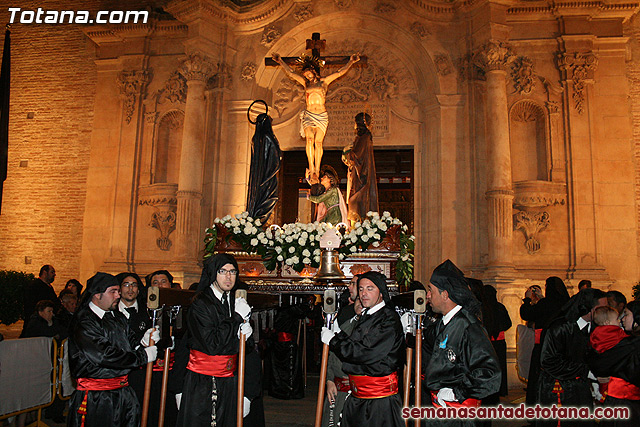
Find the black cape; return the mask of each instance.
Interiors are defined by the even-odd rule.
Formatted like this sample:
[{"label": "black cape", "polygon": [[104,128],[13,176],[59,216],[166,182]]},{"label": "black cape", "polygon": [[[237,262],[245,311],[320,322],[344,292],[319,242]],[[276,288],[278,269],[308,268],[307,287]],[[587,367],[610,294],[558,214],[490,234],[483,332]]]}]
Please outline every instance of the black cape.
[{"label": "black cape", "polygon": [[[226,310],[221,301],[216,298],[210,285],[196,295],[189,309],[187,317],[188,332],[187,341],[189,349],[199,351],[208,355],[232,355],[238,353],[239,346],[238,331],[243,318],[234,311],[235,300],[234,293],[229,294],[231,316]],[[184,380],[182,400],[178,417],[178,426],[198,427],[211,425],[213,409],[212,400],[214,386],[216,390],[215,410],[217,426],[227,426],[232,427],[236,425],[236,377],[216,377],[200,374],[187,369]]]},{"label": "black cape", "polygon": [[[138,341],[129,328],[125,317],[119,311],[107,312],[101,320],[91,309],[90,306],[86,305],[78,309],[72,325],[69,341],[69,360],[72,378],[96,378],[100,379],[113,378],[129,374],[131,370],[147,363],[146,351],[141,347],[136,349]],[[88,391],[87,396],[87,412],[85,420],[85,427],[109,425],[110,426],[126,426],[135,427],[139,425],[141,408],[132,389],[128,386],[121,389],[106,391]],[[69,427],[81,426],[82,416],[77,412],[85,395],[85,391],[76,390],[71,397],[67,422]]]},{"label": "black cape", "polygon": [[[402,326],[398,315],[390,306],[386,305],[371,315],[364,315],[358,322],[350,335],[340,331],[330,342],[330,349],[342,360],[344,372],[351,375],[363,375],[377,377],[386,376],[399,371],[403,367],[405,359],[405,343]],[[399,393],[385,398],[367,399],[356,398],[352,395],[347,398],[343,408],[341,426],[346,427],[358,426],[383,427],[404,426],[404,422],[401,416],[401,398]]]}]

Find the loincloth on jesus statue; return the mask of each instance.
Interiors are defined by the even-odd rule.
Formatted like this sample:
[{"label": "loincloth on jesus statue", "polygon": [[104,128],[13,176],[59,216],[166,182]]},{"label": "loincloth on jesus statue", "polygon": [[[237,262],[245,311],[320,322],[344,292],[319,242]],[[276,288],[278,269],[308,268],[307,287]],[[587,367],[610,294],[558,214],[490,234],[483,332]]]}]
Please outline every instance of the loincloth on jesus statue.
[{"label": "loincloth on jesus statue", "polygon": [[300,115],[301,121],[301,125],[300,132],[302,137],[305,137],[305,129],[310,127],[313,128],[318,128],[326,133],[329,121],[327,110],[321,113],[313,113],[306,110],[303,110]]}]

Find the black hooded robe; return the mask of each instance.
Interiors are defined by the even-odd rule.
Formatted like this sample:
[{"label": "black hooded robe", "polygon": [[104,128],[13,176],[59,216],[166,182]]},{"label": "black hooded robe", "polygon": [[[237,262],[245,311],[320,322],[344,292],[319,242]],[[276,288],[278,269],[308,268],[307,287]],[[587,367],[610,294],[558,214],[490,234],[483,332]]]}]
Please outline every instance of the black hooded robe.
[{"label": "black hooded robe", "polygon": [[[404,366],[405,348],[405,343],[403,331],[399,316],[390,306],[386,305],[371,315],[365,314],[356,325],[350,336],[343,332],[338,333],[330,342],[330,349],[342,360],[344,372],[350,375],[362,375],[374,377],[383,377],[399,371]],[[365,426],[370,427],[400,427],[405,425],[401,415],[402,400],[400,395],[397,393],[387,397],[368,399],[362,399],[350,394],[344,405],[341,418],[341,427],[347,427]]]},{"label": "black hooded robe", "polygon": [[[457,401],[462,402],[469,398],[481,400],[499,391],[501,383],[502,374],[496,354],[490,341],[484,329],[477,318],[462,307],[444,326],[442,319],[438,320],[434,327],[436,334],[430,358],[425,371],[424,388],[437,394],[442,388],[449,388],[453,389]],[[476,426],[476,420],[463,420],[449,419],[447,420],[427,420],[427,425],[450,426]],[[428,406],[428,401],[422,403]]]},{"label": "black hooded robe", "polygon": [[[238,330],[244,319],[234,311],[235,298],[233,293],[229,293],[230,316],[221,302],[214,294],[210,285],[195,296],[188,313],[188,346],[191,350],[195,350],[210,355],[232,355],[238,353],[239,345]],[[217,426],[227,426],[232,427],[236,425],[236,411],[237,379],[235,375],[231,377],[216,377],[197,373],[187,369],[185,376],[177,426],[194,427],[211,426],[214,394],[213,390],[215,386],[215,410]]]},{"label": "black hooded robe", "polygon": [[[101,320],[92,310],[88,304],[78,309],[69,340],[69,355],[71,374],[74,378],[86,378],[107,379],[126,375],[133,369],[147,363],[147,356],[144,348],[138,347],[139,341],[129,328],[125,317],[119,311],[107,312]],[[82,415],[77,412],[83,400],[87,396],[85,427],[114,426],[138,427],[140,421],[141,409],[132,387],[127,386],[116,390],[96,391],[75,390],[71,398],[67,425],[71,427],[82,426]]]}]

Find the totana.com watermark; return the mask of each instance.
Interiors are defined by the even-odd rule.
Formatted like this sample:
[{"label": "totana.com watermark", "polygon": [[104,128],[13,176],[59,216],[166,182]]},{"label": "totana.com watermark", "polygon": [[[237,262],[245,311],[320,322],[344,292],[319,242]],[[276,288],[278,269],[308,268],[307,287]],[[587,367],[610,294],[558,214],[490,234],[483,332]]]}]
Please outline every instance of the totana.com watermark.
[{"label": "totana.com watermark", "polygon": [[10,17],[10,24],[18,23],[23,24],[108,24],[147,23],[149,15],[149,11],[121,11],[117,10],[111,11],[99,11],[93,16],[90,11],[82,10],[77,11],[67,10],[47,10],[40,8],[36,10],[28,10],[17,7],[9,7]]}]

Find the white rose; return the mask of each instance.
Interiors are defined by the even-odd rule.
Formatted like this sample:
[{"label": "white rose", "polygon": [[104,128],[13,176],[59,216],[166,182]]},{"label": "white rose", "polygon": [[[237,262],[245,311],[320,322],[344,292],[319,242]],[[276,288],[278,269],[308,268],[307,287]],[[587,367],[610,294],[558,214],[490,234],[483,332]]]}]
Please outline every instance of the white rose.
[{"label": "white rose", "polygon": [[339,253],[339,258],[340,260],[344,259],[344,255],[343,253]]},{"label": "white rose", "polygon": [[298,239],[298,243],[300,246],[304,246],[306,243],[306,239],[305,239],[301,237],[301,238]]},{"label": "white rose", "polygon": [[291,258],[293,264],[298,264],[299,262],[300,261],[298,256],[295,256]]},{"label": "white rose", "polygon": [[408,238],[412,241],[415,241],[415,237],[416,236],[412,235]]},{"label": "white rose", "polygon": [[314,256],[314,261],[317,263],[321,262],[320,261],[320,256]]},{"label": "white rose", "polygon": [[254,238],[252,240],[251,238],[250,245],[253,246],[257,246],[259,242],[258,239]]},{"label": "white rose", "polygon": [[306,265],[307,265],[311,263],[311,261],[308,257],[304,257],[302,263]]},{"label": "white rose", "polygon": [[363,232],[363,228],[357,228],[355,231],[356,235],[361,235]]},{"label": "white rose", "polygon": [[277,257],[277,261],[282,262],[284,258],[283,257],[282,255],[278,255]]},{"label": "white rose", "polygon": [[375,233],[373,237],[375,238],[373,239],[380,240],[381,238],[380,234],[376,233]]},{"label": "white rose", "polygon": [[258,218],[257,220],[256,218],[255,225],[259,226],[263,224],[261,222]]},{"label": "white rose", "polygon": [[232,219],[230,222],[233,227],[238,227],[240,224],[240,222],[236,219]]},{"label": "white rose", "polygon": [[244,218],[248,218],[249,215],[247,211],[245,211],[241,213],[240,216]]},{"label": "white rose", "polygon": [[312,242],[316,240],[316,235],[315,237],[312,233],[310,236],[309,234],[309,241]]},{"label": "white rose", "polygon": [[293,264],[293,260],[289,258],[290,259],[286,259],[285,264],[290,266],[291,265]]},{"label": "white rose", "polygon": [[372,211],[368,211],[366,214],[366,216],[371,216],[375,213]]},{"label": "white rose", "polygon": [[369,237],[373,237],[375,233],[376,232],[372,229],[368,229],[370,230],[367,230],[367,236]]},{"label": "white rose", "polygon": [[367,235],[363,235],[362,237],[362,241],[365,242],[366,242],[370,239],[369,238]]},{"label": "white rose", "polygon": [[391,217],[391,215],[388,211],[384,211],[383,213],[383,217],[389,217],[387,218]]},{"label": "white rose", "polygon": [[240,228],[238,227],[234,227],[233,229],[233,233],[236,234],[240,234],[241,232]]},{"label": "white rose", "polygon": [[351,235],[353,236],[350,236],[349,240],[354,243],[357,241],[357,236],[355,235]]},{"label": "white rose", "polygon": [[309,234],[307,233],[309,232],[303,231],[301,235],[301,237],[306,239],[307,237],[308,239]]},{"label": "white rose", "polygon": [[310,251],[308,249],[304,249],[302,253],[303,256],[307,257],[311,255]]},{"label": "white rose", "polygon": [[357,247],[355,246],[351,246],[350,248],[350,252],[355,253],[357,251]]},{"label": "white rose", "polygon": [[291,236],[287,236],[286,235],[285,240],[287,243],[292,243],[293,239]]},{"label": "white rose", "polygon": [[378,242],[373,242],[372,246],[375,247],[379,247],[380,245],[380,243]]},{"label": "white rose", "polygon": [[321,253],[321,249],[320,248],[316,248],[313,253],[315,254],[313,255],[319,255]]},{"label": "white rose", "polygon": [[382,223],[380,226],[380,229],[383,231],[387,231],[388,227],[386,223]]},{"label": "white rose", "polygon": [[277,254],[280,254],[282,251],[282,247],[278,246],[274,248],[276,249],[275,250]]},{"label": "white rose", "polygon": [[221,222],[220,218],[215,218],[213,222],[214,222],[214,224],[220,223]]},{"label": "white rose", "polygon": [[222,220],[223,222],[227,222],[227,221],[231,220],[232,216],[231,218],[231,215],[227,215],[223,217]]},{"label": "white rose", "polygon": [[293,253],[295,252],[295,248],[292,246],[291,248],[290,246],[288,251],[289,253]]}]

